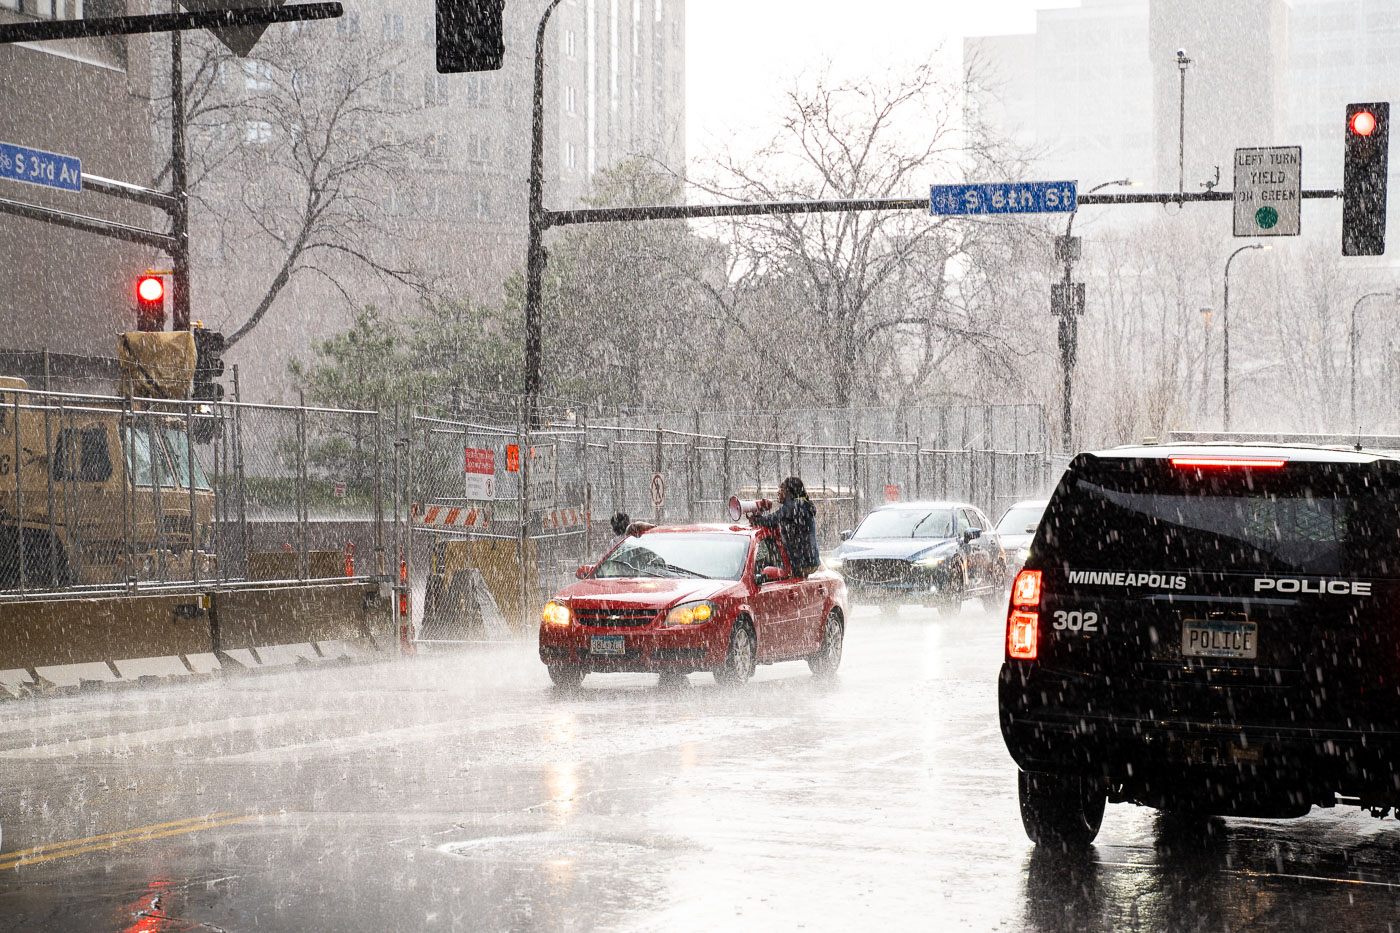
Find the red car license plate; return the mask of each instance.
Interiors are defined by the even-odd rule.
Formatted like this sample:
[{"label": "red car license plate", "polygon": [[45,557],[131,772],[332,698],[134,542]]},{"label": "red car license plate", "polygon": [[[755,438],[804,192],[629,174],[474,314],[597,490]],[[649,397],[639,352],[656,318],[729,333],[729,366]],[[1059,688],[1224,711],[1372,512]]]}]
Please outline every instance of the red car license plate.
[{"label": "red car license plate", "polygon": [[590,653],[594,655],[611,656],[621,656],[626,653],[625,636],[617,635],[596,635],[591,637],[590,644]]}]

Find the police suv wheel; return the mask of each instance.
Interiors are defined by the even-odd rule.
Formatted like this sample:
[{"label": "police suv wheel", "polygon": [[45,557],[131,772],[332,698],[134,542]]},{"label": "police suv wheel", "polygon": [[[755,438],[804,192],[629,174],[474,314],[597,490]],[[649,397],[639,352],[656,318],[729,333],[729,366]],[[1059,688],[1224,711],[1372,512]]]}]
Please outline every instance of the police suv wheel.
[{"label": "police suv wheel", "polygon": [[1021,819],[1028,837],[1037,844],[1070,848],[1087,846],[1097,835],[1103,818],[1107,797],[1106,790],[1101,783],[1076,775],[1020,771],[1017,776]]}]

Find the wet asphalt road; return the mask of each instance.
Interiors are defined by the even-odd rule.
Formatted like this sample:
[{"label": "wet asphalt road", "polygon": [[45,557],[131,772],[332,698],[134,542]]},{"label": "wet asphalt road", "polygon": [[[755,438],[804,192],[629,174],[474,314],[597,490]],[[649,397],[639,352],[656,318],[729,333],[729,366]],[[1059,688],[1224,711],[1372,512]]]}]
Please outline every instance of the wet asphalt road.
[{"label": "wet asphalt road", "polygon": [[1208,840],[1179,839],[1147,809],[1111,805],[1095,847],[1081,858],[1034,852],[1018,824],[1014,772],[995,724],[995,678],[1001,655],[1002,621],[969,604],[959,619],[909,607],[896,618],[859,608],[850,624],[842,673],[834,683],[817,682],[802,663],[763,667],[747,688],[726,692],[698,673],[685,688],[659,690],[654,675],[591,676],[578,694],[555,692],[529,641],[401,661],[0,704],[0,930],[242,931],[587,930],[1393,930],[1400,926],[1400,826],[1345,808],[1294,821],[1224,820]]}]

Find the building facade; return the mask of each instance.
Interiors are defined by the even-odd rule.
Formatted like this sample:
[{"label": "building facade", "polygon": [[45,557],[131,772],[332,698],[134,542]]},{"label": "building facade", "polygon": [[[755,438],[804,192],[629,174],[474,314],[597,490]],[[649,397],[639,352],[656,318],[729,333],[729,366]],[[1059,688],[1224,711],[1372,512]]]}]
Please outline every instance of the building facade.
[{"label": "building facade", "polygon": [[[155,249],[0,212],[0,375],[22,375],[39,387],[47,366],[53,390],[111,389],[117,333],[130,328],[135,314],[137,276],[149,267],[165,268],[169,260]],[[152,164],[160,157],[149,129],[152,58],[160,56],[160,37],[135,37],[3,44],[0,53],[0,142],[77,157],[85,173],[142,185],[148,184]],[[0,179],[0,198],[164,232],[169,220],[145,207],[88,190],[76,193]],[[84,0],[0,0],[0,23],[139,13],[122,2]]]}]

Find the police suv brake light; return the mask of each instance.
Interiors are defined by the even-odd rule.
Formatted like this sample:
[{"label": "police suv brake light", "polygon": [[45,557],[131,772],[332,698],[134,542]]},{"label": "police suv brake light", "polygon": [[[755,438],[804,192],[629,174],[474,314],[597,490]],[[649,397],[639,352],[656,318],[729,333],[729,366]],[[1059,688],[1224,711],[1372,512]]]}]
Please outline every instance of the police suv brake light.
[{"label": "police suv brake light", "polygon": [[1169,457],[1172,467],[1189,469],[1248,468],[1279,468],[1285,466],[1286,460],[1271,458],[1244,458],[1198,456],[1194,457]]},{"label": "police suv brake light", "polygon": [[1038,653],[1038,609],[1041,597],[1042,570],[1022,570],[1018,574],[1012,586],[1011,605],[1007,623],[1007,654],[1011,659],[1034,660]]}]

